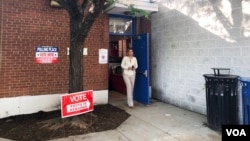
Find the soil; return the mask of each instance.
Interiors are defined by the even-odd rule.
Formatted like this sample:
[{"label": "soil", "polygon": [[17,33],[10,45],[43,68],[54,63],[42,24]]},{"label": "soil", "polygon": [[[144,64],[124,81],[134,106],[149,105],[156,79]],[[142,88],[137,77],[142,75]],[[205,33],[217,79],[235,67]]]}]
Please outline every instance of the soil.
[{"label": "soil", "polygon": [[[127,112],[123,110],[108,104],[104,105],[98,105],[94,107],[94,111],[72,117],[65,118],[61,118],[61,110],[49,112],[40,112],[33,114],[25,115],[21,115],[0,119],[0,137],[9,139],[13,140],[24,141],[44,141],[53,139],[62,138],[74,135],[81,135],[94,132],[98,132],[108,130],[115,129],[130,116]],[[72,126],[72,124],[64,124],[74,118],[79,119],[85,123],[86,123],[86,126]],[[61,126],[53,126],[47,121],[54,121],[53,123]]]}]

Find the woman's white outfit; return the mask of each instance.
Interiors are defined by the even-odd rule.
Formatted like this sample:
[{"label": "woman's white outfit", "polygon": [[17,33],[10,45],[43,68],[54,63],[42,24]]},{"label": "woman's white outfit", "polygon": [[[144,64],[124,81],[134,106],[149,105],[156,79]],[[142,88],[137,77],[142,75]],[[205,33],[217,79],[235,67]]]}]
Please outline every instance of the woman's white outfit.
[{"label": "woman's white outfit", "polygon": [[[126,86],[127,92],[127,103],[129,107],[133,107],[134,106],[133,99],[134,84],[135,82],[136,71],[135,71],[138,67],[138,65],[136,57],[132,57],[131,60],[128,56],[124,56],[122,60],[121,66],[123,70],[123,78]],[[134,70],[130,70],[127,68],[134,66]]]}]

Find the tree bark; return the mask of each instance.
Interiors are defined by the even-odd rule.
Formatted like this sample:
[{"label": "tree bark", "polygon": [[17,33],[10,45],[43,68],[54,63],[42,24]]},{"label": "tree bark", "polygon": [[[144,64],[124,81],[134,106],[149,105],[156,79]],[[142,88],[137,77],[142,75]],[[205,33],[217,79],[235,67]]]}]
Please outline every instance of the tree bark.
[{"label": "tree bark", "polygon": [[77,40],[71,40],[70,43],[70,51],[69,74],[69,93],[78,92],[83,90],[83,52],[83,42],[79,39]]},{"label": "tree bark", "polygon": [[[69,93],[79,92],[84,90],[83,85],[83,67],[84,69],[83,62],[83,48],[85,41],[86,38],[93,24],[96,19],[100,14],[102,11],[104,6],[105,0],[93,0],[92,3],[94,7],[93,11],[88,11],[86,8],[85,10],[88,0],[85,0],[80,4],[79,0],[78,1],[77,3],[77,0],[71,1],[73,0],[68,0],[66,3],[66,8],[64,8],[68,11],[70,18],[70,53],[69,58],[70,56],[69,79]],[[87,14],[84,14],[84,10],[86,13],[86,9],[87,10]]]}]

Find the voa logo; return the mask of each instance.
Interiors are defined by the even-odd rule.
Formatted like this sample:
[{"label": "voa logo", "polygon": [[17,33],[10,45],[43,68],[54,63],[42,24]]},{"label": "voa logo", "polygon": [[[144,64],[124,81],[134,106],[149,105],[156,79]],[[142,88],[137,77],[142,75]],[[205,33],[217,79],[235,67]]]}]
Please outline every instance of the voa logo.
[{"label": "voa logo", "polygon": [[227,136],[246,136],[246,133],[244,129],[226,129]]}]

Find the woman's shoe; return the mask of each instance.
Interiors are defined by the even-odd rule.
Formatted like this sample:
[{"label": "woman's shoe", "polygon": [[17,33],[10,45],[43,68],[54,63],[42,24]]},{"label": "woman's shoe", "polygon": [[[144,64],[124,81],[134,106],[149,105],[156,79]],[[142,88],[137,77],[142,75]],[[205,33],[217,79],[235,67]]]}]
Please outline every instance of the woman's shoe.
[{"label": "woman's shoe", "polygon": [[135,107],[133,106],[129,106],[129,108],[133,109]]}]

